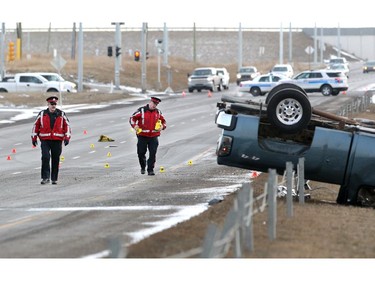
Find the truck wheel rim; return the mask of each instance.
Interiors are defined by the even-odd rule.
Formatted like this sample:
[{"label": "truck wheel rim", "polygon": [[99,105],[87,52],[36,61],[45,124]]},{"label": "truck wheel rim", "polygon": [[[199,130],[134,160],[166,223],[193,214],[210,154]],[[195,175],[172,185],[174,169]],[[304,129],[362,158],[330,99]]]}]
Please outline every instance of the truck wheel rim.
[{"label": "truck wheel rim", "polygon": [[301,119],[303,115],[303,110],[302,106],[297,100],[289,98],[290,99],[285,99],[283,100],[277,105],[276,110],[276,115],[278,119],[282,124],[289,125],[293,125],[298,123]]}]

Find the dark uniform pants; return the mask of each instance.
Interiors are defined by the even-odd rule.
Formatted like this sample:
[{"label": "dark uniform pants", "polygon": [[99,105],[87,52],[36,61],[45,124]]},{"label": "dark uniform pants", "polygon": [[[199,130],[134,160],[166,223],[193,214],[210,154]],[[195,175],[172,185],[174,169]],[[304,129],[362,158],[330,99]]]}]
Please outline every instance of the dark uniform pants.
[{"label": "dark uniform pants", "polygon": [[[158,141],[158,137],[150,137],[138,136],[137,151],[138,156],[141,169],[146,169],[146,165],[147,163],[147,171],[153,171],[156,160],[156,154],[159,143]],[[149,157],[146,163],[146,156],[147,150],[148,148],[149,153]]]},{"label": "dark uniform pants", "polygon": [[[41,150],[42,156],[41,158],[42,162],[41,171],[41,175],[42,179],[50,179],[50,177],[52,181],[57,181],[58,177],[60,157],[62,150],[62,141],[54,140],[42,140],[41,143]],[[51,169],[50,166],[50,159],[51,161]]]}]

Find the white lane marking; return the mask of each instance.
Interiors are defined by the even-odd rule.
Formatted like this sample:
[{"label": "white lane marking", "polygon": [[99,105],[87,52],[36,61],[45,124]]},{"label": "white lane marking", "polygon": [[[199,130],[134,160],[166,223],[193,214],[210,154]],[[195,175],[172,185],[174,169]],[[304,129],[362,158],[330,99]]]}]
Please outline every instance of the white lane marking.
[{"label": "white lane marking", "polygon": [[111,253],[111,251],[109,250],[105,250],[101,252],[100,252],[90,255],[81,257],[81,258],[86,259],[94,259],[108,257]]},{"label": "white lane marking", "polygon": [[130,244],[135,243],[155,233],[157,233],[169,228],[174,225],[183,221],[185,221],[192,217],[196,216],[209,208],[208,204],[199,204],[194,206],[190,206],[190,208],[184,208],[179,211],[178,212],[167,217],[166,219],[159,221],[147,223],[143,223],[144,225],[148,224],[154,226],[149,228],[133,232],[125,232],[125,234],[131,237],[132,241]]},{"label": "white lane marking", "polygon": [[12,175],[15,175],[23,173],[21,172],[16,172],[12,173]]},{"label": "white lane marking", "polygon": [[103,206],[81,207],[67,207],[33,208],[0,208],[0,211],[6,211],[13,210],[17,211],[38,212],[49,212],[53,211],[60,212],[85,211],[129,211],[152,210],[161,210],[180,209],[189,208],[193,206],[182,206],[166,205],[164,206]]},{"label": "white lane marking", "polygon": [[71,158],[75,160],[76,159],[78,159],[82,156],[78,156]]}]

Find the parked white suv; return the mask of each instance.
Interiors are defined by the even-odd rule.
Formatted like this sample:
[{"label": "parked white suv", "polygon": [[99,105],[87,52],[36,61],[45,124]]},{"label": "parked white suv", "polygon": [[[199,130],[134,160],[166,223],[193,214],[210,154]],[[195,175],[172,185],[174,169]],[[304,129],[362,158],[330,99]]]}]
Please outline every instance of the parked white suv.
[{"label": "parked white suv", "polygon": [[230,75],[226,68],[217,68],[217,74],[221,77],[222,81],[222,85],[224,89],[228,89],[229,87]]},{"label": "parked white suv", "polygon": [[221,77],[217,74],[217,69],[213,67],[203,67],[201,68],[196,68],[191,75],[188,76],[188,90],[191,94],[194,90],[196,90],[201,93],[201,90],[209,90],[213,92],[217,90],[217,91],[221,91],[222,87],[222,81]]},{"label": "parked white suv", "polygon": [[285,76],[289,78],[292,78],[294,73],[292,66],[289,64],[277,64],[272,68],[271,72],[276,74],[280,74]]}]

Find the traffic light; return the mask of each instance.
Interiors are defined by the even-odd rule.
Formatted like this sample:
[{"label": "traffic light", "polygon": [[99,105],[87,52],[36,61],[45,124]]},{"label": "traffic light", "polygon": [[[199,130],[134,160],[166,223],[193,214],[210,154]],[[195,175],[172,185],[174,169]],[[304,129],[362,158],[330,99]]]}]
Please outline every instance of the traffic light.
[{"label": "traffic light", "polygon": [[120,56],[121,54],[120,49],[121,51],[121,48],[117,46],[116,47],[116,57]]},{"label": "traffic light", "polygon": [[112,57],[113,53],[113,51],[112,46],[108,46],[107,51],[107,55],[108,57]]},{"label": "traffic light", "polygon": [[8,61],[14,61],[15,59],[15,53],[14,42],[9,42],[8,49]]},{"label": "traffic light", "polygon": [[137,49],[134,53],[134,59],[135,61],[139,61],[140,59],[140,53]]}]

